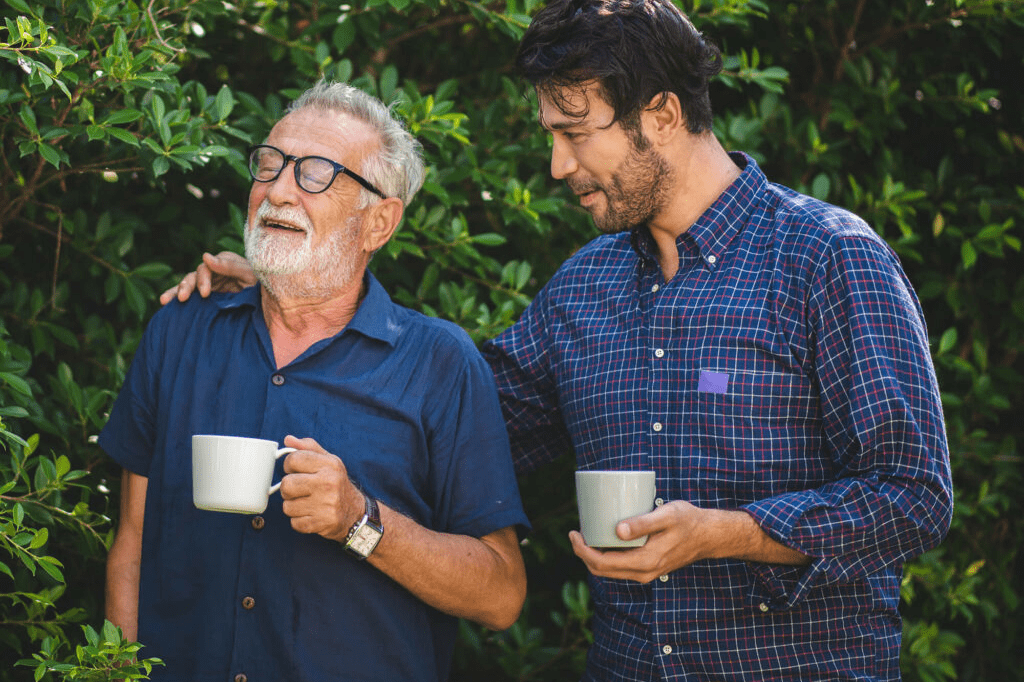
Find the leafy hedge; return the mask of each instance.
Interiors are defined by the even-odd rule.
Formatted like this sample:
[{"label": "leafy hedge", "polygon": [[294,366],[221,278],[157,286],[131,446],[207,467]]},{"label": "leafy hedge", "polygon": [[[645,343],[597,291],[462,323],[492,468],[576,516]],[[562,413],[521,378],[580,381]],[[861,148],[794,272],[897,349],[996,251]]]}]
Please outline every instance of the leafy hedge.
[{"label": "leafy hedge", "polygon": [[[6,0],[0,34],[0,680],[140,678],[154,662],[102,620],[103,563],[116,521],[119,473],[93,443],[159,292],[195,264],[201,250],[239,249],[247,185],[242,150],[265,135],[288,99],[322,76],[351,81],[393,104],[426,146],[429,175],[398,236],[375,260],[374,270],[399,302],[462,324],[479,342],[509,325],[564,258],[594,235],[589,219],[548,176],[548,138],[536,124],[532,95],[509,70],[516,42],[538,3],[534,0],[351,0],[349,4],[311,0],[117,2],[110,0]],[[953,531],[943,546],[908,565],[903,586],[905,629],[902,666],[906,680],[1019,679],[1022,514],[1021,433],[1024,278],[1020,237],[1024,211],[1021,72],[1024,64],[1024,7],[1019,0],[689,0],[679,3],[727,55],[725,72],[713,85],[717,133],[727,147],[751,152],[773,180],[856,211],[898,250],[925,306],[947,416],[957,497]],[[564,533],[575,524],[569,456],[521,485],[537,531],[525,546],[531,590],[522,619],[503,634],[461,625],[456,679],[563,680],[579,672],[590,636],[584,569],[571,553]]]}]

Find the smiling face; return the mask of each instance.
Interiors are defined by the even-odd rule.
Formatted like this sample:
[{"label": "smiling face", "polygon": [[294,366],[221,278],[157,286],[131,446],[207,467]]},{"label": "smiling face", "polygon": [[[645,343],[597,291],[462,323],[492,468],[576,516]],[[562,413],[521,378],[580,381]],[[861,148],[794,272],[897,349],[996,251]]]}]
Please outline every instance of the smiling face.
[{"label": "smiling face", "polygon": [[[641,130],[634,133],[627,132],[619,121],[614,123],[614,109],[599,96],[596,85],[589,85],[581,91],[538,92],[540,123],[552,133],[551,175],[557,179],[564,179],[573,193],[580,197],[581,206],[590,212],[598,229],[608,233],[624,231],[653,219],[666,206],[668,189],[671,185],[672,171],[664,157],[648,143]],[[586,115],[571,116],[560,110],[552,100],[552,93],[572,112],[578,111]]]},{"label": "smiling face", "polygon": [[[289,162],[274,182],[252,182],[245,236],[246,256],[265,287],[273,293],[304,297],[326,295],[350,284],[362,274],[372,251],[366,248],[362,238],[363,212],[357,208],[361,186],[341,173],[324,193],[310,194],[296,185],[293,164]],[[322,156],[336,161],[360,173],[362,159],[376,148],[376,136],[369,126],[347,115],[307,108],[287,114],[272,130],[267,143],[294,157]]]}]

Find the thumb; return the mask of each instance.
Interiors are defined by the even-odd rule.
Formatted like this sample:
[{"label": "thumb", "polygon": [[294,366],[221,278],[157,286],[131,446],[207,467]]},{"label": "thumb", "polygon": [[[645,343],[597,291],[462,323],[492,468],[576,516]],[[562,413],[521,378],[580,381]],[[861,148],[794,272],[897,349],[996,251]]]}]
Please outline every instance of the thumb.
[{"label": "thumb", "polygon": [[653,533],[655,524],[650,513],[638,516],[633,517],[620,521],[616,526],[616,534],[622,540],[631,540]]}]

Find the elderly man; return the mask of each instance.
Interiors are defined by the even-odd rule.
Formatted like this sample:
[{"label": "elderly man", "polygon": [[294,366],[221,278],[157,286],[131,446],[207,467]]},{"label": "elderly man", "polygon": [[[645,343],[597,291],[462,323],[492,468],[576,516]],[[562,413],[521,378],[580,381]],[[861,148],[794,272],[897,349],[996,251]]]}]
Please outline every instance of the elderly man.
[{"label": "elderly man", "polygon": [[[446,680],[459,616],[499,630],[515,622],[525,597],[525,574],[515,528],[525,524],[492,375],[468,336],[455,326],[396,306],[366,268],[372,254],[389,240],[424,176],[417,143],[380,102],[345,84],[320,83],[300,97],[249,157],[253,177],[244,245],[261,286],[165,307],[151,320],[99,443],[124,469],[121,518],[107,569],[107,617],[167,664],[152,679],[201,681],[248,680]],[[263,514],[250,516],[198,510],[191,502],[190,436],[199,433],[262,437],[296,448],[283,462],[282,485]],[[369,542],[347,542],[355,533]]]}]

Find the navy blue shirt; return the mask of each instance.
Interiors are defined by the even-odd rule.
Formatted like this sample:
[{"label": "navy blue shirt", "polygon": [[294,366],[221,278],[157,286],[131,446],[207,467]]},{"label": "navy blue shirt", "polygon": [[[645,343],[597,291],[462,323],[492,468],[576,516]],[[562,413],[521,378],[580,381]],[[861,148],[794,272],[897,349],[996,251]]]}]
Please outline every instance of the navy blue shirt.
[{"label": "navy blue shirt", "polygon": [[[146,656],[162,657],[167,667],[154,670],[152,680],[225,681],[244,673],[250,682],[349,680],[447,680],[458,620],[429,607],[369,564],[348,556],[338,542],[294,531],[282,511],[280,494],[272,495],[267,510],[257,517],[195,509],[192,498],[190,437],[197,433],[259,437],[281,442],[285,436],[311,437],[342,459],[356,484],[394,509],[435,531],[479,537],[506,527],[525,524],[492,374],[467,335],[455,325],[396,306],[373,277],[368,275],[368,293],[344,331],[314,345],[286,367],[276,369],[257,288],[164,306],[150,322],[99,442],[122,467],[148,478],[143,537],[138,635]],[[273,480],[282,478],[282,457]]]},{"label": "navy blue shirt", "polygon": [[600,236],[567,261],[515,325],[484,349],[496,374],[517,467],[527,472],[573,448],[579,468],[650,469],[657,471],[658,504],[681,499],[703,508],[746,510],[770,537],[813,558],[806,568],[731,560],[701,560],[646,584],[591,576],[594,638],[584,679],[623,682],[657,680],[898,680],[901,625],[898,609],[902,563],[938,544],[950,525],[952,506],[950,467],[941,405],[921,307],[891,248],[858,216],[769,182],[751,157],[732,155],[742,174],[676,242],[680,268],[665,282],[649,231]]}]

